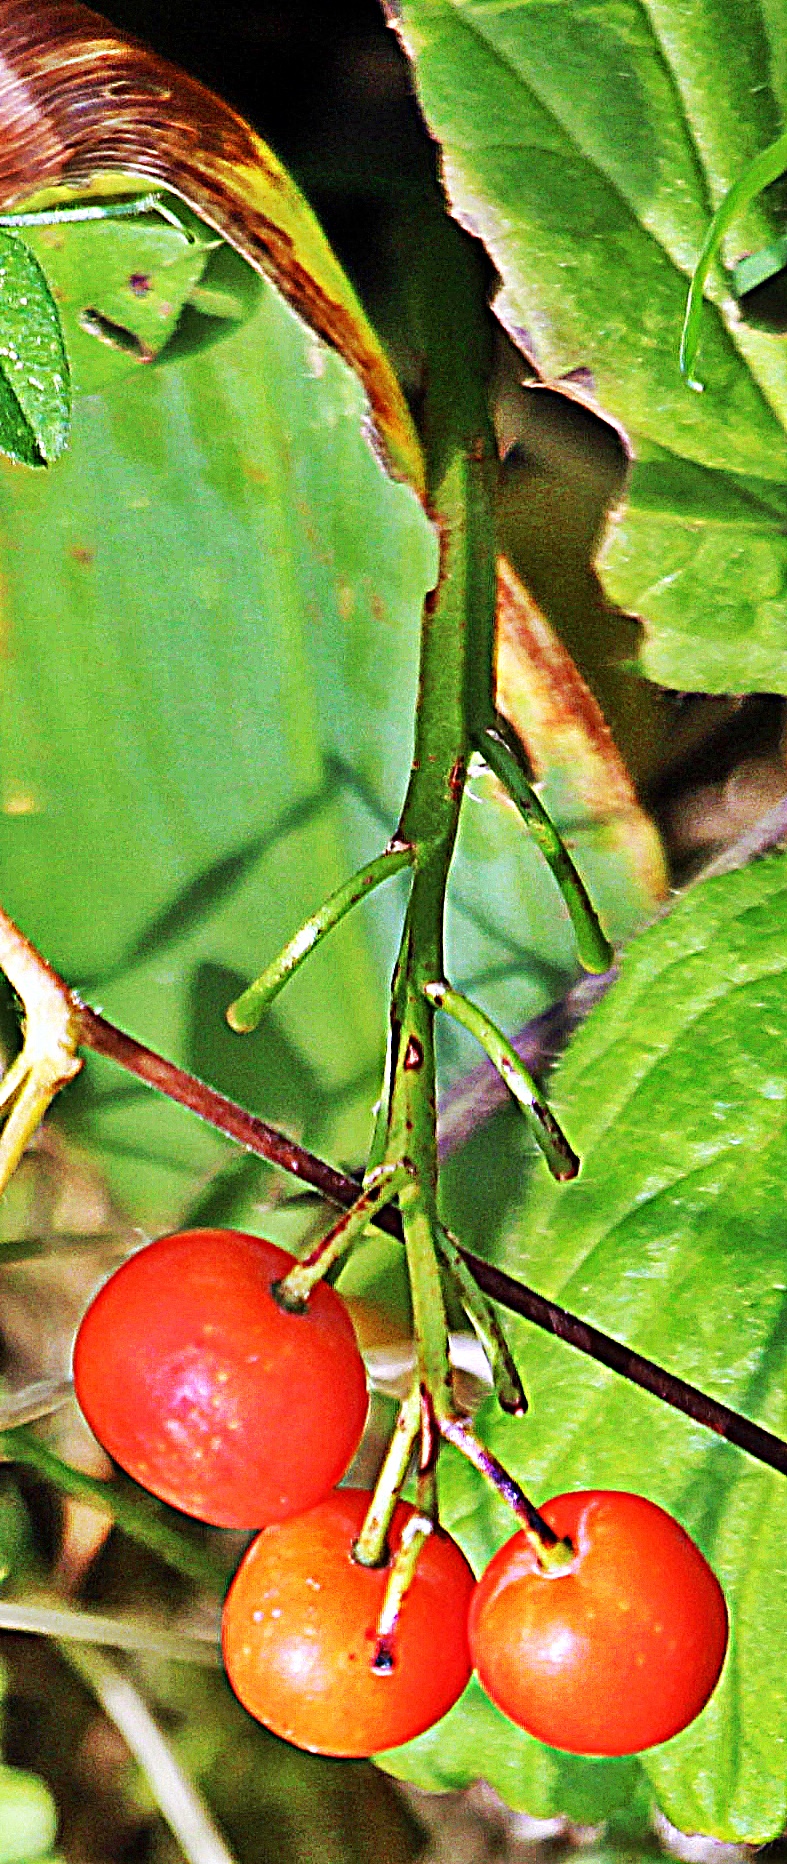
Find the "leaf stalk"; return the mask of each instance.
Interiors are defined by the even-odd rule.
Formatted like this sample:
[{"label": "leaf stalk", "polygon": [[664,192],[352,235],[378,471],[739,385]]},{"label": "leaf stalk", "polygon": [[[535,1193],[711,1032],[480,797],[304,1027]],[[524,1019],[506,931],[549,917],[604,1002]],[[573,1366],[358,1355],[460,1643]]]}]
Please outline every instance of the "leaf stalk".
[{"label": "leaf stalk", "polygon": [[690,388],[702,393],[703,384],[692,376],[699,344],[704,288],[724,236],[736,216],[761,192],[779,177],[787,167],[787,130],[752,160],[721,201],[711,221],[692,276],[688,294],[679,354],[680,370]]},{"label": "leaf stalk", "polygon": [[242,1034],[253,1030],[283,987],[328,934],[361,901],[385,881],[413,862],[413,848],[397,838],[383,852],[357,871],[332,894],[298,929],[268,966],[227,1009],[227,1020],[233,1030]]},{"label": "leaf stalk", "polygon": [[274,1299],[287,1311],[298,1312],[305,1308],[310,1292],[359,1237],[381,1208],[393,1200],[408,1181],[411,1171],[410,1163],[402,1161],[379,1167],[370,1174],[363,1192],[356,1202],[338,1221],[307,1256],[297,1263],[273,1288]]},{"label": "leaf stalk", "polygon": [[474,735],[475,746],[508,792],[554,877],[563,897],[573,927],[579,960],[585,970],[599,975],[610,969],[615,959],[614,949],[605,935],[584,884],[563,841],[525,772],[506,734],[496,725],[486,725]]},{"label": "leaf stalk", "polygon": [[425,993],[430,1001],[473,1035],[485,1052],[522,1110],[531,1132],[553,1175],[559,1182],[576,1178],[580,1162],[513,1045],[481,1008],[445,982],[433,982],[425,985]]}]

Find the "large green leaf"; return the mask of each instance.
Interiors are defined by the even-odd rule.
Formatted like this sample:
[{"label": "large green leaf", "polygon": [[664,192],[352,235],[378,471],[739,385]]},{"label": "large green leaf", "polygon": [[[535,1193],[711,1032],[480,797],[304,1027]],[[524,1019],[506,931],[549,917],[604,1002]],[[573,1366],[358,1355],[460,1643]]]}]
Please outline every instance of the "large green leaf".
[{"label": "large green leaf", "polygon": [[[214,266],[223,245],[184,208],[180,208],[182,227],[168,222],[152,211],[139,219],[109,218],[99,226],[76,223],[27,231],[27,238],[34,241],[44,267],[56,273],[60,300],[67,312],[70,358],[82,396],[107,387],[127,374],[136,363],[151,361],[165,346],[180,321],[185,305],[197,297],[206,266]],[[241,303],[233,306],[236,317],[243,316]],[[244,269],[236,268],[243,279],[253,277]]]},{"label": "large green leaf", "polygon": [[[307,1130],[310,1139],[346,1156],[362,1156],[386,1016],[377,981],[391,953],[373,912],[341,929],[255,1043],[223,1029],[223,1009],[240,983],[359,858],[373,851],[396,815],[407,765],[421,603],[435,573],[434,537],[412,492],[389,481],[363,437],[363,394],[350,372],[242,262],[229,255],[240,295],[253,293],[253,314],[234,324],[194,319],[161,364],[141,363],[84,335],[74,349],[77,372],[88,341],[115,377],[98,393],[78,394],[73,447],[54,478],[33,479],[6,468],[0,495],[9,659],[2,694],[2,888],[5,905],[69,978],[138,1035]],[[216,1137],[96,1064],[71,1096],[82,1141],[113,1155],[115,1188],[150,1222],[172,1216],[227,1153]],[[81,228],[38,236],[70,330],[98,280],[64,257]],[[150,236],[141,228],[141,258],[123,257],[129,271],[144,271]],[[116,278],[117,229],[109,243],[105,288]]]},{"label": "large green leaf", "polygon": [[[555,1078],[553,1103],[583,1162],[575,1184],[558,1189],[539,1170],[501,1251],[509,1271],[782,1436],[787,1428],[785,1381],[784,1181],[787,1170],[787,856],[779,855],[692,891],[666,919],[632,942],[618,981],[576,1038]],[[487,1406],[483,1434],[537,1502],[571,1487],[608,1486],[642,1491],[674,1512],[704,1548],[724,1583],[732,1617],[731,1647],[721,1685],[697,1723],[641,1761],[668,1816],[680,1827],[753,1842],[772,1837],[785,1822],[787,1503],[786,1480],[622,1380],[519,1322],[507,1323],[532,1402],[527,1420],[511,1421]],[[458,1754],[446,1721],[440,1743],[403,1753],[393,1764],[426,1778],[486,1775],[497,1783],[516,1775],[519,1802],[535,1812],[562,1793],[561,1763],[470,1694],[455,1711]],[[512,1530],[506,1509],[480,1490],[475,1473],[452,1455],[444,1475],[445,1517],[479,1567]],[[609,1763],[584,1762],[586,1793],[597,1817],[617,1778]]]},{"label": "large green leaf", "polygon": [[[536,1818],[568,1817],[582,1825],[599,1824],[636,1799],[641,1816],[641,1830],[646,1828],[650,1798],[638,1759],[605,1762],[561,1754],[536,1742],[501,1716],[473,1676],[462,1698],[442,1721],[416,1740],[379,1758],[379,1764],[395,1776],[433,1792],[463,1789],[481,1777],[491,1784],[508,1806]],[[462,1539],[462,1524],[452,1530]],[[448,1520],[448,1506],[442,1511]]]},{"label": "large green leaf", "polygon": [[[746,327],[721,271],[711,282],[713,302],[705,307],[701,368],[705,394],[691,394],[679,376],[677,358],[687,283],[713,207],[754,152],[768,143],[782,124],[784,9],[750,0],[697,0],[687,8],[666,0],[440,0],[405,0],[396,11],[429,125],[440,142],[448,194],[458,216],[483,238],[501,275],[498,313],[549,377],[587,368],[597,404],[627,430],[634,456],[627,513],[611,530],[604,557],[607,590],[646,619],[643,670],[666,685],[714,690],[786,689],[787,672],[783,481],[787,462],[787,360],[782,339]],[[727,264],[769,239],[778,222],[761,204],[749,209],[732,230],[725,252]]]},{"label": "large green leaf", "polygon": [[[362,1163],[382,1066],[389,978],[403,894],[395,882],[336,931],[251,1038],[230,1035],[224,1007],[322,897],[383,844],[396,822],[409,766],[421,603],[436,568],[435,538],[413,493],[389,479],[365,441],[363,393],[343,362],[306,329],[273,289],[225,248],[208,258],[169,226],[127,220],[122,226],[59,227],[31,234],[58,293],[73,357],[77,393],[73,447],[54,475],[24,475],[8,467],[0,478],[0,550],[6,583],[7,669],[1,698],[0,853],[3,904],[69,980],[135,1034],[343,1163]],[[574,973],[574,946],[560,897],[514,814],[481,776],[467,805],[452,895],[450,961],[457,984],[475,987],[512,1028],[552,1000]],[[235,1154],[216,1135],[93,1059],[61,1103],[80,1142],[109,1168],[114,1191],[139,1222],[172,1223],[231,1164],[227,1217],[260,1198],[260,1171],[235,1175]],[[625,937],[648,904],[599,823],[575,818],[576,798],[561,796],[582,861],[614,937]],[[84,329],[85,304],[134,337],[153,297],[186,308],[159,360],[144,363],[127,342],[113,347]],[[447,1035],[443,1059],[448,1072],[477,1058],[467,1040]],[[239,315],[204,317],[193,302],[217,303]],[[152,292],[138,301],[128,278],[149,277]]]},{"label": "large green leaf", "polygon": [[[709,691],[727,690],[736,682],[747,690],[782,689],[787,671],[787,486],[752,476],[715,472],[648,443],[641,443],[632,476],[629,503],[616,520],[607,555],[611,586],[619,600],[646,614],[655,632],[646,650],[646,668],[653,677],[675,682],[686,673],[692,686]],[[687,621],[695,625],[690,662],[686,658]]]}]

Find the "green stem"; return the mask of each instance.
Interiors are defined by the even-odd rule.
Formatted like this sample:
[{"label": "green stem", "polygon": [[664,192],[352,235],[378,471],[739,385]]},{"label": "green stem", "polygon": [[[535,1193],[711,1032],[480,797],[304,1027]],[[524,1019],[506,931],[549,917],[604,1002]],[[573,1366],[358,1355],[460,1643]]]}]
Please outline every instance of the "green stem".
[{"label": "green stem", "polygon": [[761,191],[777,179],[787,167],[787,132],[783,132],[768,148],[758,154],[739,177],[722,200],[712,219],[692,277],[688,295],[680,348],[680,369],[689,386],[700,393],[704,385],[692,377],[698,346],[702,312],[704,287],[722,240],[732,221]]},{"label": "green stem", "polygon": [[193,238],[175,211],[168,207],[159,192],[149,192],[128,200],[109,200],[105,202],[38,209],[0,214],[0,228],[9,229],[68,224],[134,217],[155,213],[179,230],[188,241]]},{"label": "green stem", "polygon": [[261,1017],[289,979],[329,932],[338,924],[355,905],[381,884],[413,862],[413,849],[398,837],[385,851],[356,872],[331,895],[318,910],[305,921],[275,958],[257,978],[230,1006],[226,1013],[229,1024],[235,1031],[245,1033],[255,1028]]},{"label": "green stem", "polygon": [[0,1633],[16,1632],[84,1644],[104,1646],[137,1655],[148,1655],[163,1660],[216,1669],[221,1661],[216,1629],[195,1629],[182,1624],[176,1629],[164,1629],[153,1621],[138,1616],[123,1618],[87,1609],[80,1603],[70,1607],[63,1604],[62,1594],[32,1590],[27,1582],[23,1600],[0,1597]]},{"label": "green stem", "polygon": [[396,1503],[408,1473],[421,1423],[421,1393],[417,1380],[400,1408],[395,1427],[362,1528],[353,1548],[353,1557],[357,1563],[371,1568],[383,1565],[387,1558],[387,1536]]},{"label": "green stem", "polygon": [[435,1458],[433,1454],[428,1466],[419,1469],[417,1479],[417,1507],[420,1514],[426,1516],[436,1528],[439,1524],[439,1514]]},{"label": "green stem", "polygon": [[492,1304],[486,1298],[464,1260],[458,1245],[449,1231],[441,1223],[437,1235],[438,1251],[452,1278],[461,1303],[472,1325],[490,1366],[497,1398],[503,1410],[509,1415],[524,1416],[528,1408],[527,1398],[503,1329]]},{"label": "green stem", "polygon": [[424,987],[428,999],[473,1035],[485,1052],[522,1110],[532,1133],[554,1177],[561,1182],[573,1179],[579,1170],[579,1160],[513,1046],[485,1013],[462,994],[443,982],[431,982]]},{"label": "green stem", "polygon": [[182,1575],[214,1591],[222,1591],[227,1583],[227,1563],[190,1541],[165,1519],[157,1503],[141,1492],[123,1489],[115,1482],[105,1482],[90,1476],[66,1463],[48,1449],[25,1427],[0,1433],[0,1455],[5,1461],[32,1469],[63,1492],[111,1515],[116,1525]]},{"label": "green stem", "polygon": [[419,698],[412,772],[397,836],[414,849],[413,883],[393,985],[385,1118],[387,1159],[408,1158],[414,1168],[412,1177],[399,1198],[407,1253],[419,1377],[439,1416],[452,1408],[447,1326],[436,1246],[438,1228],[434,1012],[423,987],[443,970],[443,918],[446,884],[456,836],[466,765],[467,657],[467,618],[475,606],[493,600],[493,548],[479,462],[455,446],[434,497],[443,528],[439,585],[425,613],[422,637]]},{"label": "green stem", "polygon": [[405,1162],[383,1165],[370,1174],[363,1192],[356,1202],[337,1222],[308,1255],[295,1265],[273,1288],[273,1294],[279,1305],[287,1311],[297,1312],[303,1309],[313,1288],[360,1235],[377,1213],[396,1196],[411,1174],[409,1165]]},{"label": "green stem", "polygon": [[388,1675],[394,1670],[396,1661],[395,1644],[396,1629],[404,1600],[414,1577],[421,1550],[434,1531],[434,1523],[429,1515],[416,1512],[406,1522],[402,1532],[400,1543],[393,1560],[376,1628],[376,1638],[371,1667],[377,1675]]},{"label": "green stem", "polygon": [[518,809],[540,851],[550,868],[563,896],[574,931],[579,959],[585,970],[602,974],[614,964],[614,950],[604,934],[583,882],[559,834],[501,730],[494,726],[487,726],[477,732],[475,740],[476,747],[504,786]]}]

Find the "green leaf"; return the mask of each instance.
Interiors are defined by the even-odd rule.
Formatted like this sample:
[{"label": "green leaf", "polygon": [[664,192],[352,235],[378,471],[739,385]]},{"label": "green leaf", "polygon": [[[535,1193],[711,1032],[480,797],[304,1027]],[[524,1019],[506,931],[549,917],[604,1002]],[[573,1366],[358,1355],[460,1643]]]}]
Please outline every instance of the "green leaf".
[{"label": "green leaf", "polygon": [[[109,385],[142,364],[150,362],[165,346],[180,321],[185,304],[190,301],[219,242],[181,208],[193,237],[153,215],[136,220],[125,219],[28,229],[25,236],[44,269],[57,279],[59,311],[67,325],[73,375],[82,396]],[[235,260],[237,273],[248,277],[248,267]]]},{"label": "green leaf", "polygon": [[[23,117],[9,123],[6,189],[12,200],[26,175],[44,200],[70,183],[69,198],[85,193],[85,174],[99,175],[110,191],[129,192],[129,177],[154,178],[185,202],[260,271],[273,280],[292,307],[353,366],[365,385],[378,440],[393,471],[424,494],[424,466],[417,435],[397,377],[317,219],[289,173],[262,139],[221,99],[137,41],[103,21],[100,34],[101,83],[96,82],[96,30],[89,14],[77,10],[64,20],[58,42],[58,64],[68,71],[68,85],[55,82],[46,56],[51,36],[49,21],[35,19],[25,43],[25,95],[29,108],[46,119],[47,135],[39,138],[32,153]],[[165,100],[167,107],[151,111],[150,97]]]},{"label": "green leaf", "polygon": [[20,238],[0,231],[0,449],[10,460],[33,466],[48,465],[61,454],[68,441],[70,418],[69,368],[58,311],[44,274],[33,254]]},{"label": "green leaf", "polygon": [[[196,320],[188,306],[158,360],[144,366],[79,331],[85,275],[108,289],[150,259],[150,225],[124,222],[122,243],[104,224],[39,233],[74,345],[76,405],[73,446],[55,476],[0,473],[9,660],[0,703],[0,895],[6,908],[73,985],[134,1034],[338,1161],[357,1166],[364,1158],[384,1055],[387,981],[395,955],[403,892],[395,880],[335,931],[250,1038],[232,1035],[223,1018],[228,1003],[333,888],[384,845],[396,822],[409,770],[421,603],[436,573],[436,541],[413,493],[387,478],[364,439],[364,397],[352,374],[232,252],[209,261],[244,306],[244,319]],[[514,814],[480,776],[466,805],[452,890],[449,944],[452,977],[513,1029],[553,999],[575,974],[573,939],[558,892]],[[197,1207],[230,1222],[257,1215],[270,1176],[183,1112],[92,1057],[60,1105],[76,1136],[107,1169],[114,1193],[136,1221],[162,1227]],[[603,824],[576,819],[576,797],[559,798],[610,931],[619,938],[642,919],[643,892],[615,856]],[[479,1059],[469,1038],[444,1032],[443,1078]],[[272,1218],[284,1240],[305,1217],[299,1205]]]},{"label": "green leaf", "polygon": [[787,238],[783,236],[767,247],[740,260],[734,268],[733,282],[736,294],[741,298],[782,271],[787,261]]},{"label": "green leaf", "polygon": [[[409,757],[409,695],[414,691],[420,606],[436,571],[436,541],[413,492],[387,478],[365,440],[363,392],[345,364],[307,331],[274,290],[230,256],[252,288],[253,313],[207,348],[186,342],[170,361],[127,367],[100,394],[77,391],[73,448],[52,480],[4,475],[0,487],[8,578],[7,618],[12,669],[3,691],[1,856],[3,901],[69,978],[133,1032],[227,1088],[237,1084],[268,1117],[304,1121],[308,1139],[355,1160],[363,1155],[384,1037],[385,1007],[376,981],[393,954],[374,907],[339,930],[258,1038],[232,1037],[223,1021],[225,1005],[319,899],[377,847],[395,821]],[[103,1066],[90,1064],[70,1101],[82,1138],[111,1160],[114,1190],[144,1220],[165,1222],[233,1155],[223,1140]],[[74,260],[63,263],[69,328],[76,308]],[[69,227],[51,254],[52,275],[75,234]]]},{"label": "green leaf", "polygon": [[437,1724],[416,1740],[377,1758],[377,1763],[393,1775],[432,1792],[464,1789],[480,1777],[492,1785],[509,1807],[538,1818],[567,1817],[580,1824],[598,1824],[632,1801],[649,1799],[638,1759],[604,1762],[559,1753],[540,1744],[505,1719],[490,1702],[474,1676],[457,1705]]},{"label": "green leaf", "polygon": [[[782,105],[773,88],[770,29],[777,48],[784,21],[752,0],[702,0],[678,10],[670,0],[617,0],[613,7],[577,0],[402,0],[401,28],[430,128],[441,142],[447,191],[457,216],[484,239],[502,279],[497,313],[549,377],[584,368],[592,373],[594,402],[627,430],[635,461],[630,519],[611,528],[603,559],[607,588],[614,600],[636,604],[646,623],[642,670],[670,686],[716,690],[785,689],[787,605],[781,567],[781,512],[771,520],[764,544],[745,522],[732,522],[722,547],[716,536],[719,505],[734,500],[739,478],[756,482],[758,503],[779,508],[787,458],[787,358],[780,338],[746,327],[724,273],[713,276],[703,322],[702,397],[681,382],[677,359],[687,284],[713,208],[753,154],[770,142],[781,127]],[[736,220],[725,247],[725,265],[768,243],[781,229],[771,207],[759,201]],[[640,462],[656,448],[663,465],[659,512],[640,505]],[[699,515],[682,507],[683,478],[694,467],[704,488]],[[731,635],[722,630],[743,584],[748,598]],[[699,536],[702,584],[692,571]]]},{"label": "green leaf", "polygon": [[[787,586],[787,486],[750,476],[716,472],[644,442],[633,465],[626,506],[618,516],[607,551],[608,587],[622,605],[647,615],[650,635],[646,649],[647,674],[669,686],[685,676],[693,689],[723,692],[736,682],[748,691],[770,691],[783,687],[787,665],[785,590]],[[688,619],[696,624],[689,663],[685,655]]]},{"label": "green leaf", "polygon": [[[785,1384],[784,1182],[787,1171],[787,857],[781,854],[692,890],[668,917],[631,943],[615,986],[575,1039],[554,1079],[552,1104],[584,1161],[576,1183],[558,1190],[535,1174],[521,1212],[510,1225],[501,1256],[510,1271],[680,1376],[783,1436],[787,1431]],[[507,1420],[487,1406],[483,1434],[537,1503],[570,1487],[608,1486],[642,1491],[675,1513],[707,1553],[724,1586],[731,1613],[731,1647],[720,1687],[693,1727],[640,1760],[667,1815],[681,1829],[758,1843],[783,1829],[787,1804],[782,1756],[787,1727],[784,1667],[787,1488],[784,1478],[592,1362],[514,1320],[507,1327],[532,1403],[526,1421]],[[511,1531],[511,1518],[454,1455],[444,1471],[445,1518],[479,1567]],[[523,1740],[501,1716],[492,1730],[488,1714],[478,1722],[474,1772],[503,1769]],[[523,1755],[523,1798],[537,1762]]]}]

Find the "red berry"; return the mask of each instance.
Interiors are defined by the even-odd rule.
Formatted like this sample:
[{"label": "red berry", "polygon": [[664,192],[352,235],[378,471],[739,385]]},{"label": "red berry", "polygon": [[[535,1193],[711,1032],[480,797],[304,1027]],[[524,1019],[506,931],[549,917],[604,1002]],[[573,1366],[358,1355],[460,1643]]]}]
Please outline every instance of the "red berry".
[{"label": "red berry", "polygon": [[302,1313],[284,1312],[270,1291],[295,1259],[266,1240],[232,1231],[203,1230],[163,1237],[129,1258],[101,1289],[81,1322],[74,1350],[74,1379],[78,1400],[94,1433],[113,1458],[145,1488],[190,1515],[223,1527],[254,1528],[312,1506],[340,1479],[357,1449],[368,1409],[364,1367],[344,1302],[328,1285],[318,1284]]},{"label": "red berry", "polygon": [[715,1687],[724,1659],[728,1634],[727,1610],[720,1584],[697,1547],[671,1515],[641,1496],[617,1491],[590,1491],[563,1495],[547,1503],[540,1512],[557,1534],[572,1541],[576,1553],[569,1567],[543,1572],[523,1531],[518,1533],[496,1553],[476,1588],[468,1620],[471,1649],[480,1680],[496,1705],[521,1727],[553,1747],[587,1755],[619,1755],[637,1752],[676,1735],[698,1715]]},{"label": "red berry", "polygon": [[[344,1757],[363,1757],[403,1743],[437,1722],[461,1695],[471,1671],[465,1623],[475,1580],[463,1553],[446,1533],[437,1530],[425,1542],[393,1636],[394,1667],[384,1675],[372,1671],[376,1629],[390,1569],[362,1567],[351,1555],[371,1497],[366,1491],[341,1489],[306,1513],[263,1531],[254,1541],[239,1568],[226,1599],[223,1618],[223,1651],[229,1682],[248,1711],[278,1735],[309,1751]],[[396,1505],[389,1541],[394,1553],[413,1508],[401,1502]]]}]

